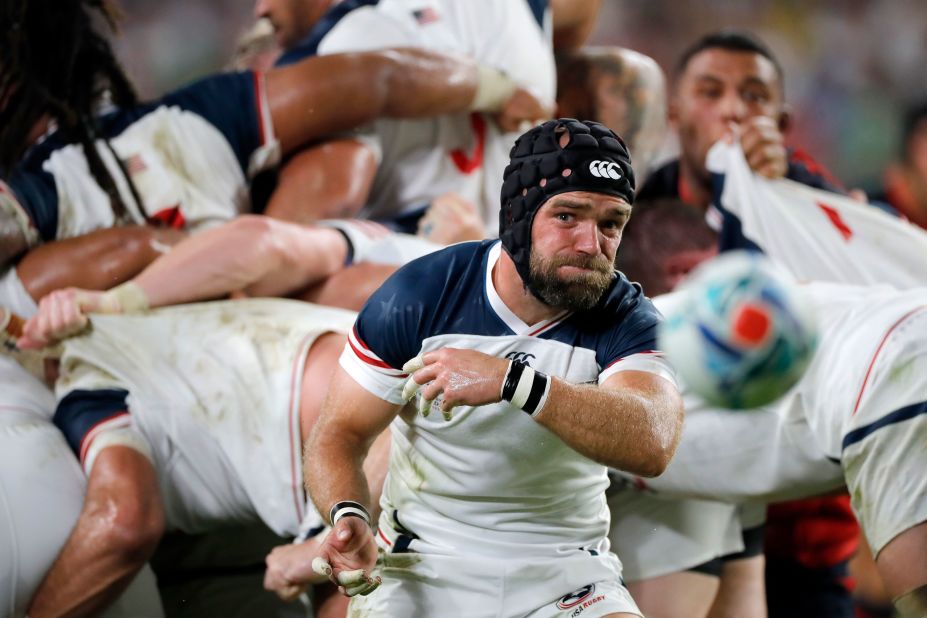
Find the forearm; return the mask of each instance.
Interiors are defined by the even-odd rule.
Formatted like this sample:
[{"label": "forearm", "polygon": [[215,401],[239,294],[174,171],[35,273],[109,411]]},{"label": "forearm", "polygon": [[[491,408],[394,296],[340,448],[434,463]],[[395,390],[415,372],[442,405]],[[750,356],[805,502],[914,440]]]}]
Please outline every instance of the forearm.
[{"label": "forearm", "polygon": [[601,5],[601,0],[552,0],[551,5],[553,15],[554,41],[554,49],[558,52],[575,50],[582,46],[591,34],[594,29]]},{"label": "forearm", "polygon": [[160,496],[154,470],[146,457],[127,447],[118,446],[105,449],[96,458],[88,484],[84,508],[67,542],[33,597],[28,613],[32,617],[97,615],[118,598],[153,553],[164,527]]},{"label": "forearm", "polygon": [[258,216],[243,216],[221,227],[206,231],[183,242],[136,277],[134,281],[145,293],[150,307],[155,307],[216,298],[242,290],[264,295],[282,295],[297,287],[318,281],[331,274],[343,264],[346,248],[345,240],[335,231],[304,228]]},{"label": "forearm", "polygon": [[130,279],[159,257],[182,237],[182,233],[174,230],[161,230],[145,226],[130,226],[96,231],[80,237],[57,241],[32,249],[17,265],[17,273],[30,295],[37,301],[52,291],[67,287],[78,287],[91,290],[105,290]]},{"label": "forearm", "polygon": [[452,56],[418,49],[395,49],[376,52],[330,55],[318,57],[268,72],[266,76],[268,101],[274,127],[284,152],[291,152],[307,142],[360,126],[381,117],[420,117],[462,112],[469,109],[477,93],[480,75],[475,62],[460,56]]},{"label": "forearm", "polygon": [[535,418],[538,423],[549,429],[574,449],[593,460],[609,466],[644,476],[655,476],[665,468],[679,440],[683,417],[678,397],[658,389],[651,391],[639,389],[607,389],[590,385],[576,385],[554,378],[552,382],[547,402]]},{"label": "forearm", "polygon": [[371,513],[372,507],[367,480],[363,468],[363,461],[369,447],[369,442],[340,434],[322,429],[318,433],[315,430],[305,450],[313,455],[305,458],[304,473],[307,484],[307,490],[320,514],[328,521],[330,508],[336,503],[347,500],[360,503]]}]

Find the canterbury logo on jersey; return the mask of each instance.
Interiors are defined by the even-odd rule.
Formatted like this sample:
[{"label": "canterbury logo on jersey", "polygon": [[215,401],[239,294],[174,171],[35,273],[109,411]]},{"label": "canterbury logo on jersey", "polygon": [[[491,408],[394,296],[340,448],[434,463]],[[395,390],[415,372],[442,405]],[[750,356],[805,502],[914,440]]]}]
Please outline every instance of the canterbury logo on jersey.
[{"label": "canterbury logo on jersey", "polygon": [[530,353],[518,352],[517,351],[506,354],[505,358],[518,362],[521,362],[525,364],[530,366],[530,361],[536,358],[536,356]]},{"label": "canterbury logo on jersey", "polygon": [[594,160],[589,163],[588,169],[593,176],[600,178],[610,178],[615,180],[619,180],[622,177],[618,163],[600,160]]}]

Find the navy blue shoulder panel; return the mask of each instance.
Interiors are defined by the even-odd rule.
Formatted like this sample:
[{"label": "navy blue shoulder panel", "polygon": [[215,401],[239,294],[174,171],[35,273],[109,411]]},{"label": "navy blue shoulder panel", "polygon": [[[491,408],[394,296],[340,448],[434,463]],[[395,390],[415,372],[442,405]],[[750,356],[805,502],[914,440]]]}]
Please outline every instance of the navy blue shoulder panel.
[{"label": "navy blue shoulder panel", "polygon": [[617,272],[614,282],[598,305],[590,310],[574,314],[560,326],[542,334],[541,337],[563,342],[573,346],[594,350],[596,354],[596,361],[603,369],[619,359],[641,352],[657,350],[656,333],[658,324],[662,319],[661,314],[643,292],[639,284],[630,282],[622,273]]},{"label": "navy blue shoulder panel", "polygon": [[69,445],[76,454],[80,456],[82,442],[95,426],[105,421],[127,413],[127,406],[126,399],[128,395],[128,391],[120,389],[104,389],[100,390],[76,390],[69,393],[59,402],[52,421],[64,435]]},{"label": "navy blue shoulder panel", "polygon": [[376,6],[380,0],[344,0],[330,8],[309,33],[292,48],[280,56],[274,66],[285,66],[318,54],[318,48],[322,41],[341,19],[354,10],[366,6]]},{"label": "navy blue shoulder panel", "polygon": [[533,15],[541,28],[543,29],[544,23],[544,15],[549,5],[549,0],[526,0],[530,8]]},{"label": "navy blue shoulder panel", "polygon": [[372,351],[391,367],[397,369],[420,352],[422,342],[428,337],[440,334],[465,333],[493,336],[512,334],[489,307],[485,291],[485,266],[489,249],[496,241],[482,241],[457,244],[410,262],[391,276],[370,298],[358,316],[355,328],[357,337]]},{"label": "navy blue shoulder panel", "polygon": [[53,176],[42,168],[43,153],[35,152],[35,148],[28,152],[26,158],[14,168],[7,182],[14,196],[26,212],[37,230],[43,242],[50,242],[56,238],[58,223],[58,199],[56,183]]},{"label": "navy blue shoulder panel", "polygon": [[247,173],[248,163],[252,153],[261,146],[263,141],[258,94],[256,85],[258,76],[253,72],[224,73],[204,78],[165,96],[159,103],[170,106],[174,105],[199,115],[221,132],[232,149],[243,171]]}]

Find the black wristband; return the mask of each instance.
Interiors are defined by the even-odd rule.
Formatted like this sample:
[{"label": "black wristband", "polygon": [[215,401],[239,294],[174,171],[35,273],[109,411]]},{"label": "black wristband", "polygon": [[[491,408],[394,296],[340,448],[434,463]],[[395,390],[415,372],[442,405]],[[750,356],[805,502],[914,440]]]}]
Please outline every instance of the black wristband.
[{"label": "black wristband", "polygon": [[501,399],[509,402],[521,409],[533,417],[541,410],[546,402],[549,393],[551,379],[547,375],[532,369],[525,363],[519,361],[511,360],[505,377],[501,394]]},{"label": "black wristband", "polygon": [[330,522],[334,526],[340,518],[351,516],[361,518],[366,522],[368,526],[371,525],[371,518],[366,508],[360,503],[353,501],[341,501],[334,504],[330,510]]},{"label": "black wristband", "polygon": [[501,394],[501,398],[506,401],[511,402],[517,388],[520,379],[527,365],[521,361],[511,360],[505,377]]}]

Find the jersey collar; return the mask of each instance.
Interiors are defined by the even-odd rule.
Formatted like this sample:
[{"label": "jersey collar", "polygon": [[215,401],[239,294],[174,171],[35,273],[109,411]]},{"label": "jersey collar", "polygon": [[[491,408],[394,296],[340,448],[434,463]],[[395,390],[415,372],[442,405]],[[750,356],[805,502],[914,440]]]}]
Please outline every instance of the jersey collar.
[{"label": "jersey collar", "polygon": [[516,335],[529,336],[537,336],[553,328],[573,313],[569,310],[565,310],[549,319],[530,325],[521,320],[502,300],[494,286],[492,279],[492,272],[500,256],[502,248],[501,242],[496,242],[488,253],[485,271],[485,290],[491,308],[496,314]]}]

